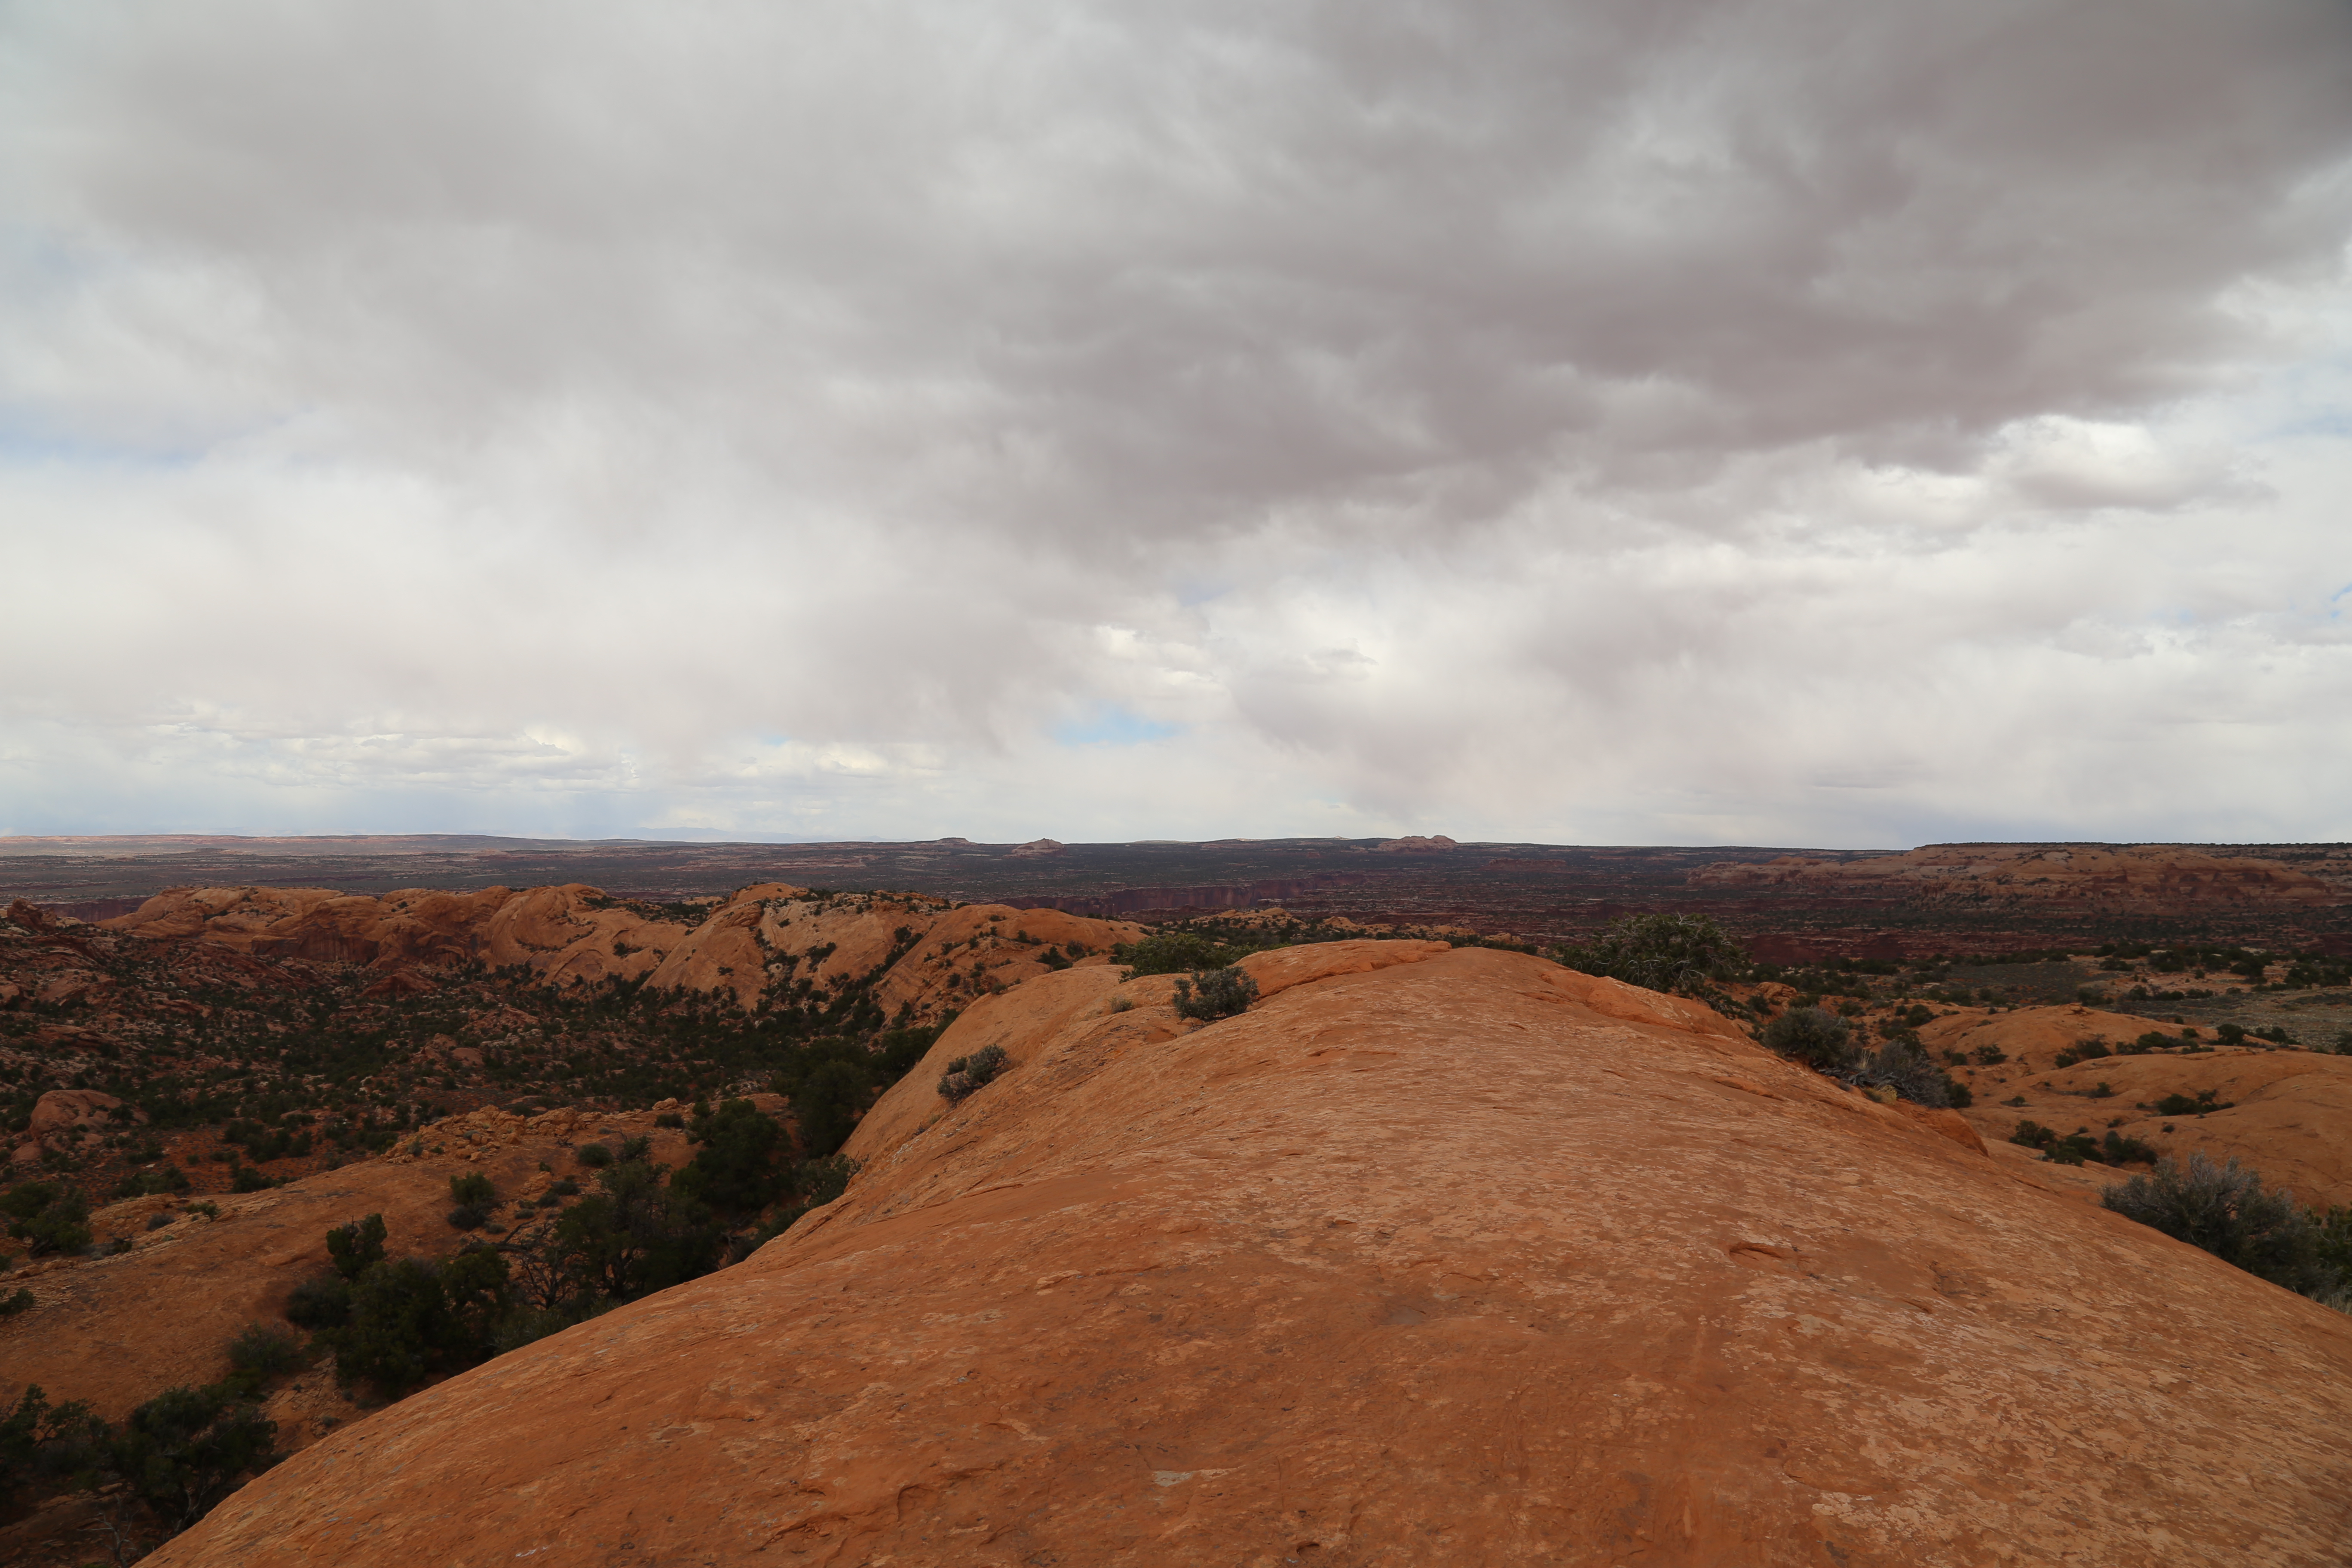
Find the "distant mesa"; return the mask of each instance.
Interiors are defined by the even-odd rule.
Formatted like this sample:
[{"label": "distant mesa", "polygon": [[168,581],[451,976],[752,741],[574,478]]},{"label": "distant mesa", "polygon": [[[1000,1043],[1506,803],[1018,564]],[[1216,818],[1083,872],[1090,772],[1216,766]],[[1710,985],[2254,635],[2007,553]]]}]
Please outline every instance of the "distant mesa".
[{"label": "distant mesa", "polygon": [[1066,847],[1060,841],[1042,837],[1015,847],[1010,853],[1011,858],[1031,858],[1058,856],[1066,853]]},{"label": "distant mesa", "polygon": [[1450,852],[1459,847],[1456,841],[1446,836],[1440,835],[1433,837],[1410,836],[1384,841],[1377,847],[1381,852],[1408,854],[1420,853]]},{"label": "distant mesa", "polygon": [[1722,889],[1786,889],[1907,898],[1926,903],[1998,907],[2066,905],[2105,910],[2171,910],[2250,904],[2323,906],[2338,902],[2342,894],[2325,880],[2274,860],[2169,846],[1944,845],[1924,847],[1906,853],[1839,859],[1785,854],[1765,862],[1716,863],[1688,873],[1689,886]]}]

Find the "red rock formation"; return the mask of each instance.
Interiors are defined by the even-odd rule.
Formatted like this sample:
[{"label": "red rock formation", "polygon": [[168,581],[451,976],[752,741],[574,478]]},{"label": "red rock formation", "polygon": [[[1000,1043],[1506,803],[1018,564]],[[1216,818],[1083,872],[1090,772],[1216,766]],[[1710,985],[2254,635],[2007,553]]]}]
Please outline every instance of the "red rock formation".
[{"label": "red rock formation", "polygon": [[2330,884],[2279,862],[2251,857],[2228,857],[2168,846],[1931,846],[1904,853],[1838,862],[1789,855],[1761,863],[1719,863],[1689,873],[1691,886],[1727,890],[1786,887],[1846,895],[1873,895],[1986,909],[2062,904],[2105,911],[2179,912],[2221,905],[2326,906],[2341,900]]},{"label": "red rock formation", "polygon": [[147,1114],[115,1097],[95,1090],[51,1089],[43,1093],[36,1103],[10,1160],[20,1166],[37,1163],[43,1148],[68,1149],[77,1130],[99,1133],[148,1121]]},{"label": "red rock formation", "polygon": [[[2059,1052],[2083,1039],[2098,1038],[2113,1048],[2152,1030],[2176,1039],[2178,1028],[2147,1018],[2068,1005],[1987,1015],[1974,1010],[1937,1020],[1919,1030],[1923,1042],[1935,1051],[1998,1047],[2009,1060],[1999,1066],[1960,1069],[1977,1099],[1967,1120],[2008,1158],[2034,1163],[2040,1155],[2005,1143],[2020,1121],[2031,1120],[2067,1135],[2080,1129],[2138,1139],[2163,1154],[2182,1159],[2196,1152],[2261,1172],[2269,1185],[2288,1187],[2306,1206],[2352,1205],[2352,1058],[2297,1050],[2225,1047],[2187,1055],[2173,1050],[2084,1060],[2062,1070],[2053,1065]],[[2094,1167],[2065,1177],[2054,1167],[2042,1173],[2094,1202],[2098,1189],[2126,1173]],[[2154,1108],[2169,1094],[2193,1100],[2208,1089],[2227,1110],[2167,1116]]]},{"label": "red rock formation", "polygon": [[[258,1479],[152,1560],[159,1567],[602,1562],[1869,1564],[2342,1563],[2352,1476],[2352,1321],[2132,1223],[2023,1184],[1998,1161],[1766,1054],[1711,1013],[1506,952],[1345,943],[1251,958],[1265,998],[1245,1016],[1198,1028],[1173,1017],[1166,977],[1126,983],[1100,964],[1051,973],[976,1004],[861,1127],[851,1149],[867,1163],[846,1196],[741,1265],[540,1342],[341,1431]],[[954,1108],[932,1092],[943,1058],[993,1041],[1013,1058],[1009,1073]]]},{"label": "red rock formation", "polygon": [[[653,989],[728,993],[749,1008],[773,985],[798,978],[835,986],[874,977],[885,1009],[919,1021],[1052,967],[1038,956],[1048,947],[1082,950],[1099,963],[1111,947],[1143,934],[1131,923],[997,905],[960,906],[918,894],[839,894],[813,898],[802,888],[772,882],[741,889],[694,926],[654,918],[581,884],[458,894],[411,889],[372,899],[312,889],[173,889],[105,926],[134,936],[194,938],[240,952],[367,965],[385,973],[384,984],[419,985],[418,973],[475,959],[495,968],[519,967],[549,984],[643,978]],[[800,961],[821,948],[827,951],[805,972]]]}]

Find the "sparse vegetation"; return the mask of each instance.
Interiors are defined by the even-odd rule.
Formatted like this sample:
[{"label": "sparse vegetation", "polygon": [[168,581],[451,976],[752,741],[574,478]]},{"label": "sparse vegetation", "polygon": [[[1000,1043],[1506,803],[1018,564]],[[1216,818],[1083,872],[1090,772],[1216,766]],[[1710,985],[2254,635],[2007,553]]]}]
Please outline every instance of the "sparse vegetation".
[{"label": "sparse vegetation", "polygon": [[1765,1025],[1761,1043],[1777,1053],[1821,1070],[1832,1071],[1849,1067],[1856,1054],[1851,1024],[1816,1006],[1793,1006]]},{"label": "sparse vegetation", "polygon": [[1556,955],[1568,967],[1657,991],[1712,997],[1717,983],[1744,973],[1751,966],[1748,952],[1707,916],[1643,912],[1613,920],[1588,943],[1559,948]]},{"label": "sparse vegetation", "polygon": [[92,1244],[93,1235],[88,1224],[89,1206],[87,1197],[76,1189],[52,1182],[37,1181],[18,1184],[0,1197],[0,1212],[8,1215],[8,1236],[26,1241],[31,1256],[83,1251]]},{"label": "sparse vegetation", "polygon": [[999,1076],[1012,1063],[1001,1047],[991,1045],[970,1056],[950,1060],[938,1086],[938,1092],[951,1104],[958,1104]]},{"label": "sparse vegetation", "polygon": [[2265,1189],[2259,1173],[2242,1168],[2234,1158],[2220,1165],[2200,1152],[2191,1154],[2185,1164],[2168,1158],[2158,1162],[2155,1171],[2102,1189],[2104,1206],[2199,1247],[2239,1268],[2290,1289],[2312,1296],[2340,1295],[2352,1282],[2336,1244],[2338,1227],[2332,1215],[2325,1223],[2297,1204],[2286,1189]]},{"label": "sparse vegetation", "polygon": [[1259,992],[1255,982],[1247,972],[1234,965],[1198,972],[1176,982],[1173,1003],[1177,1016],[1210,1022],[1240,1015],[1247,1009]]}]

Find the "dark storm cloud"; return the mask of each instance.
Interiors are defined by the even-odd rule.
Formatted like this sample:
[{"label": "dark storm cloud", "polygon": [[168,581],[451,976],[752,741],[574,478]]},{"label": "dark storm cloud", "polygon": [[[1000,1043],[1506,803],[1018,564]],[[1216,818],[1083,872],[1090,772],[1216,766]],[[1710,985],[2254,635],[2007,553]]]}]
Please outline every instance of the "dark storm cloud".
[{"label": "dark storm cloud", "polygon": [[[1210,832],[1448,813],[1530,833],[1691,821],[1834,837],[1822,778],[1871,780],[1876,823],[1952,819],[1983,774],[1856,715],[2017,685],[2063,709],[2095,684],[2120,717],[2105,759],[2137,753],[2167,683],[2147,650],[2187,636],[2223,668],[2281,632],[2143,624],[2212,584],[2185,523],[2181,579],[2133,587],[2104,554],[2039,541],[2130,538],[2121,517],[2255,508],[2280,570],[2245,592],[2267,604],[2310,533],[2195,401],[2239,395],[2326,336],[2352,197],[2352,21],[2319,4],[1846,4],[990,6],[120,5],[13,12],[2,397],[15,435],[14,500],[61,523],[16,543],[61,589],[18,621],[20,659],[80,630],[106,649],[13,700],[32,757],[190,758],[216,798],[299,814],[411,780],[507,824],[552,800],[653,824],[953,831],[1015,790],[1140,833],[1184,800]],[[1107,702],[1184,729],[1181,742],[1074,758],[1042,737]],[[1805,721],[1762,723],[1745,704],[1796,695]],[[2268,742],[2304,757],[2328,742],[2290,723]],[[2344,671],[2323,656],[2300,677],[2332,692]]]}]

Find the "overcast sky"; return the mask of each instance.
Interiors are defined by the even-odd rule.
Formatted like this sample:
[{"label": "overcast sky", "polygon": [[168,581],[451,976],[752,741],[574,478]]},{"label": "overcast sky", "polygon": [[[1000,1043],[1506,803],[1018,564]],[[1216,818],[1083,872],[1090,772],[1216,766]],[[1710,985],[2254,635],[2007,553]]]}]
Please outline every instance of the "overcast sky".
[{"label": "overcast sky", "polygon": [[1510,4],[483,2],[0,5],[0,833],[469,831],[560,836],[1094,839],[1412,832],[1550,841],[1895,846],[1957,837],[2352,839],[2352,8],[2336,0],[1544,0]]}]

